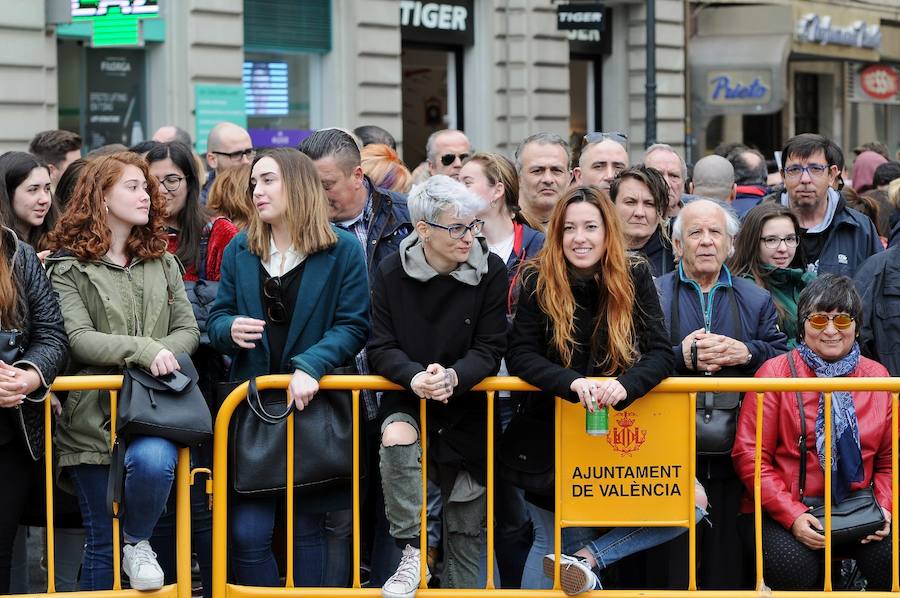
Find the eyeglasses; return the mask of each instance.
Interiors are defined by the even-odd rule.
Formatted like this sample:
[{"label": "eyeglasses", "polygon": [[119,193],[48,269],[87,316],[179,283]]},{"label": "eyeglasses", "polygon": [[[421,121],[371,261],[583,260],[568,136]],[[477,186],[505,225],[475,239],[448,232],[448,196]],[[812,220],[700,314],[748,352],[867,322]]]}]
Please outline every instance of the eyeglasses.
[{"label": "eyeglasses", "polygon": [[481,232],[484,222],[483,220],[477,219],[468,225],[460,224],[456,224],[449,226],[439,224],[428,221],[424,221],[430,226],[446,230],[452,239],[461,239],[465,236],[467,231],[471,231],[472,235],[476,236]]},{"label": "eyeglasses", "polygon": [[266,310],[271,323],[280,324],[287,321],[287,311],[282,299],[282,293],[281,278],[273,276],[265,279],[263,286],[263,292],[268,304]]},{"label": "eyeglasses", "polygon": [[245,157],[252,159],[256,153],[256,149],[252,148],[246,148],[248,149],[238,150],[233,152],[229,152],[211,151],[210,153],[222,156],[226,156],[232,160],[239,160]]},{"label": "eyeglasses", "polygon": [[792,248],[799,246],[799,235],[793,234],[782,237],[772,236],[759,237],[760,239],[767,249],[777,249],[783,241],[787,247]]},{"label": "eyeglasses", "polygon": [[835,328],[839,330],[847,330],[852,324],[855,318],[848,314],[842,313],[831,315],[820,313],[814,313],[809,315],[806,319],[813,328],[820,331],[825,329],[830,321],[833,322]]},{"label": "eyeglasses", "polygon": [[588,144],[598,143],[604,140],[608,139],[616,142],[623,146],[627,146],[628,140],[628,136],[624,133],[617,131],[611,132],[593,132],[586,134],[583,139],[586,146]]},{"label": "eyeglasses", "polygon": [[457,154],[449,153],[441,156],[440,159],[441,163],[445,166],[449,166],[454,163],[457,157],[458,157],[461,162],[465,161],[469,157],[469,153],[465,153]]},{"label": "eyeglasses", "polygon": [[808,173],[811,178],[818,178],[824,176],[830,167],[828,165],[816,164],[811,164],[807,166],[795,165],[789,166],[783,169],[784,177],[793,179],[801,177],[804,172]]},{"label": "eyeglasses", "polygon": [[185,179],[185,177],[176,175],[172,174],[174,175],[169,175],[162,179],[158,179],[160,185],[162,185],[167,191],[172,192],[176,192],[180,188],[181,184]]}]

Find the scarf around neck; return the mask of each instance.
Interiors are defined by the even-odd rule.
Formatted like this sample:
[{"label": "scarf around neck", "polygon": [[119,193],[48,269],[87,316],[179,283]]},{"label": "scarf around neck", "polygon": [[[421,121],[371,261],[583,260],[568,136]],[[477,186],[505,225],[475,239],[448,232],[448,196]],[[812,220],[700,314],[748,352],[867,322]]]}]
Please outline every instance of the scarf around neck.
[{"label": "scarf around neck", "polygon": [[[864,476],[857,416],[851,393],[844,391],[835,391],[831,393],[832,422],[832,499],[834,504],[839,504],[848,495],[851,483],[863,480]],[[849,353],[835,362],[826,362],[803,342],[797,348],[799,354],[808,367],[820,378],[842,377],[851,374],[858,366],[860,355],[859,346],[855,341]],[[816,448],[820,465],[824,472],[825,464],[825,434],[824,393],[820,393],[815,424]]]}]

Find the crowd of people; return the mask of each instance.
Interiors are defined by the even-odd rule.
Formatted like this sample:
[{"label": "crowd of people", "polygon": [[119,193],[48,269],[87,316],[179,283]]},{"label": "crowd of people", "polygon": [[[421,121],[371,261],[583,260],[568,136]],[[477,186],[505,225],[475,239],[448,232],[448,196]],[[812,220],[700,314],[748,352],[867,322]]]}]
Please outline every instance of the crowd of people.
[{"label": "crowd of people", "polygon": [[[540,391],[497,394],[497,436],[505,447],[532,453],[553,468],[554,396],[594,409],[624,409],[669,376],[866,377],[900,376],[900,166],[878,142],[859,147],[850,172],[838,144],[808,132],[788,139],[775,169],[758,150],[731,142],[689,167],[671,145],[652,144],[635,164],[624,132],[586,134],[574,160],[568,141],[545,131],[525,137],[512,156],[474,150],[462,130],[438,130],[426,142],[426,162],[410,170],[398,156],[392,135],[377,126],[315,131],[295,148],[254,148],[247,130],[226,121],[212,128],[204,157],[194,152],[190,135],[176,126],[161,127],[150,142],[96,149],[82,157],[79,135],[61,130],[39,133],[27,151],[0,154],[0,335],[9,345],[0,355],[0,476],[18,481],[4,492],[0,517],[0,594],[16,591],[16,538],[22,524],[35,524],[34,504],[43,504],[43,459],[52,459],[64,532],[58,531],[56,588],[109,590],[113,579],[113,530],[106,489],[112,473],[110,393],[96,390],[49,393],[56,375],[117,374],[132,366],[163,377],[179,369],[178,354],[191,354],[212,413],[222,388],[266,374],[290,374],[286,405],[301,419],[320,401],[319,379],[337,370],[384,376],[403,390],[362,393],[363,557],[367,582],[386,598],[412,598],[423,579],[447,588],[482,587],[491,566],[502,588],[550,588],[555,564],[553,476],[526,480],[498,461],[493,522],[487,522],[487,405],[471,388],[488,375],[517,375]],[[824,497],[824,393],[765,393],[762,477],[764,577],[773,589],[809,589],[822,582],[824,538],[810,500]],[[752,393],[698,393],[698,418],[715,410],[736,422],[730,435],[712,437],[698,420],[696,481],[700,589],[752,589],[754,580],[753,487],[757,397]],[[832,495],[837,503],[868,489],[884,525],[839,547],[874,590],[890,587],[891,425],[889,392],[833,392]],[[174,579],[173,484],[178,445],[163,436],[129,437],[123,459],[122,568],[132,589],[153,590]],[[685,528],[564,529],[560,586],[570,595],[607,587],[682,587],[686,580]],[[350,485],[315,482],[295,493],[293,552],[296,585],[346,587],[352,578]],[[237,492],[229,500],[229,579],[238,585],[277,586],[286,566],[277,540],[284,527],[283,486],[266,492]],[[193,549],[206,597],[211,591],[211,520],[206,496],[196,486],[191,500]],[[42,401],[53,402],[54,454],[44,455]],[[322,455],[311,449],[300,458],[300,477],[313,474]],[[211,467],[211,448],[203,444],[190,449],[194,465]],[[487,562],[486,526],[495,528],[495,562]],[[422,487],[422,442],[427,437],[428,485]],[[236,462],[253,447],[233,444],[229,458]],[[427,426],[418,417],[425,401]]]}]

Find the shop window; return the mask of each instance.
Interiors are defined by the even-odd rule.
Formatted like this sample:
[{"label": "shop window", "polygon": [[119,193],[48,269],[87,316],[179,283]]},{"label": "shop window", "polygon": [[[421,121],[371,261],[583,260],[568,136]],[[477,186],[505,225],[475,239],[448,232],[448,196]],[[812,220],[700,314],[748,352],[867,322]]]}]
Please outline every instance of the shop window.
[{"label": "shop window", "polygon": [[885,143],[891,154],[900,147],[900,105],[894,104],[867,102],[850,102],[850,132],[848,147],[855,147],[867,142],[878,141]]},{"label": "shop window", "polygon": [[313,99],[312,86],[313,79],[312,71],[317,60],[317,55],[300,53],[270,53],[246,52],[243,77],[248,125],[249,129],[274,130],[307,130],[312,128]]},{"label": "shop window", "polygon": [[743,141],[747,146],[756,148],[768,158],[772,157],[775,151],[782,150],[783,144],[781,131],[782,111],[772,114],[764,114],[760,115],[752,114],[743,115]]}]

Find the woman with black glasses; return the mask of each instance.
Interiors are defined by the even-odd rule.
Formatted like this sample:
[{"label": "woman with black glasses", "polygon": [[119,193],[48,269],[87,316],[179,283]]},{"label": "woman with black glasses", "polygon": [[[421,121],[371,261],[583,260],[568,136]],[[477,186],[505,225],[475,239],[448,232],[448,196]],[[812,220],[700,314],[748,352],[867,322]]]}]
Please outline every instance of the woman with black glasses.
[{"label": "woman with black glasses", "polygon": [[804,271],[800,240],[800,227],[797,219],[791,210],[781,204],[765,203],[753,208],[746,213],[736,240],[734,253],[727,263],[733,275],[750,279],[771,293],[778,316],[779,329],[787,335],[789,349],[797,346],[797,303],[801,292],[814,277],[815,273]]},{"label": "woman with black glasses", "polygon": [[470,391],[474,385],[497,371],[506,345],[507,272],[503,260],[489,251],[487,241],[479,235],[483,222],[475,217],[487,203],[448,176],[435,175],[411,191],[408,204],[415,231],[401,243],[398,253],[383,260],[372,282],[373,332],[367,349],[373,371],[404,387],[402,391],[384,392],[379,412],[381,430],[380,463],[389,533],[403,552],[398,568],[382,587],[383,598],[412,597],[420,583],[420,518],[422,499],[419,402],[427,402],[428,475],[441,488],[447,547],[443,588],[476,587],[486,504],[486,397]]},{"label": "woman with black glasses", "polygon": [[[218,294],[207,325],[212,346],[233,357],[230,379],[239,381],[262,375],[284,373],[293,374],[288,389],[289,402],[299,411],[294,417],[303,417],[303,410],[315,397],[320,377],[350,362],[364,346],[368,329],[369,296],[365,260],[358,239],[328,223],[327,200],[312,161],[296,149],[280,148],[261,153],[253,162],[249,190],[256,212],[247,230],[238,234],[225,250]],[[271,547],[276,508],[283,499],[271,494],[263,497],[237,496],[232,505],[230,526],[232,574],[239,585],[278,586],[279,572]],[[325,512],[351,507],[336,505],[345,496],[313,491],[297,500],[294,519],[294,552],[296,584],[305,588],[323,585],[326,551],[324,532]],[[312,454],[303,461],[308,464],[316,457]]]}]

